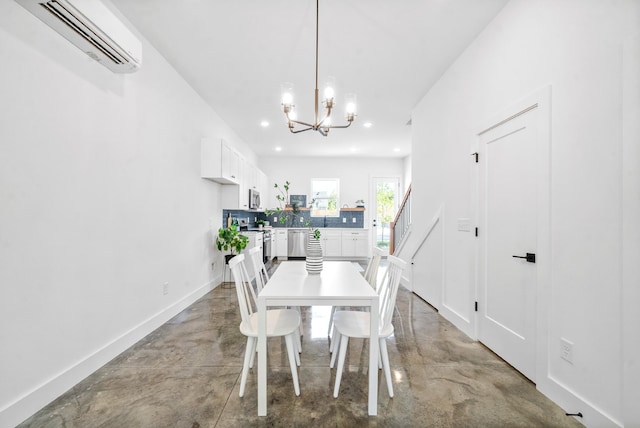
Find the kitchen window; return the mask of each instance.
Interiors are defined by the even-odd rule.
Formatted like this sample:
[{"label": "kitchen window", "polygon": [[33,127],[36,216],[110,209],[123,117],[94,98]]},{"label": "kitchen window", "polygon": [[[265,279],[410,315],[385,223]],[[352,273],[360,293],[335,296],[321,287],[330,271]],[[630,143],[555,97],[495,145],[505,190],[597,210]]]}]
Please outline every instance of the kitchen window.
[{"label": "kitchen window", "polygon": [[339,179],[335,178],[311,179],[311,193],[312,197],[311,204],[311,216],[316,217],[338,217],[339,215],[338,203],[339,197]]}]

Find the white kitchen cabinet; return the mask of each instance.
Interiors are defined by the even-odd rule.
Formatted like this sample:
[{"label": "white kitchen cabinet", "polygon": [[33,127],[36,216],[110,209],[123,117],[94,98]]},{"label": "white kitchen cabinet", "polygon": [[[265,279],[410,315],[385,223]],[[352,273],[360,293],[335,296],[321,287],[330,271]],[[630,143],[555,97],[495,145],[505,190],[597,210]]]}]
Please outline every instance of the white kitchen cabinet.
[{"label": "white kitchen cabinet", "polygon": [[201,141],[201,177],[224,184],[236,184],[240,182],[240,155],[222,139],[204,138]]},{"label": "white kitchen cabinet", "polygon": [[338,230],[321,230],[321,235],[320,240],[323,252],[324,257],[342,257],[342,232]]},{"label": "white kitchen cabinet", "polygon": [[288,253],[288,232],[286,228],[278,228],[273,230],[272,235],[275,239],[276,244],[275,255],[279,260],[287,259]]},{"label": "white kitchen cabinet", "polygon": [[253,165],[245,161],[244,164],[244,169],[242,173],[242,180],[246,186],[247,192],[249,189],[258,190],[258,169]]},{"label": "white kitchen cabinet", "polygon": [[258,169],[257,172],[257,189],[260,193],[261,197],[261,204],[260,209],[268,209],[266,204],[269,198],[269,191],[268,176],[262,171]]},{"label": "white kitchen cabinet", "polygon": [[239,157],[239,178],[238,183],[234,185],[222,186],[221,192],[223,208],[230,209],[249,210],[249,188],[247,187],[247,183],[245,179],[245,174],[248,169],[248,163],[243,157]]},{"label": "white kitchen cabinet", "polygon": [[342,251],[342,257],[364,258],[368,257],[369,249],[369,234],[367,230],[359,229],[361,230],[343,230],[341,235]]}]

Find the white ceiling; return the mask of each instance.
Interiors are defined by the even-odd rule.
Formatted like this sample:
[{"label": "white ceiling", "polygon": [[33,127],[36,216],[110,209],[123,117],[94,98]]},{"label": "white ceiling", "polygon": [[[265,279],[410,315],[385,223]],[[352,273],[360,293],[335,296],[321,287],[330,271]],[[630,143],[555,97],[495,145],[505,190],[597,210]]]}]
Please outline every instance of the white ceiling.
[{"label": "white ceiling", "polygon": [[[277,156],[355,156],[404,157],[410,153],[411,137],[410,121],[412,109],[449,66],[474,39],[509,0],[320,0],[319,86],[327,75],[334,75],[337,81],[337,119],[343,116],[343,95],[352,91],[358,96],[358,117],[349,129],[333,129],[326,138],[313,131],[294,135],[289,132],[279,103],[281,82],[294,82],[298,117],[304,121],[313,121],[313,102],[315,71],[315,0],[111,0],[114,4],[239,136],[260,156],[275,156],[275,146],[283,149]],[[260,126],[262,119],[271,122],[267,129]],[[368,120],[374,125],[367,129],[362,126]]]}]

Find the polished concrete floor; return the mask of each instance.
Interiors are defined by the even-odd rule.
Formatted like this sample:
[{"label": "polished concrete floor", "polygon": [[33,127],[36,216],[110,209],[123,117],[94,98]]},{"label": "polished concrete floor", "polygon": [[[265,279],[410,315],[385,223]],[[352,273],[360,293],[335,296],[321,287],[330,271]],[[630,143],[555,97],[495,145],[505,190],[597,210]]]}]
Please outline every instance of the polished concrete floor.
[{"label": "polished concrete floor", "polygon": [[336,400],[332,395],[335,372],[328,367],[330,357],[327,330],[330,307],[303,308],[303,351],[299,370],[301,395],[295,397],[283,340],[277,338],[269,340],[268,417],[257,417],[256,372],[250,373],[244,398],[238,397],[240,376],[246,339],[238,330],[239,319],[235,289],[218,287],[27,420],[19,427],[237,427],[260,426],[295,427],[299,426],[344,427],[560,427],[582,426],[556,405],[536,390],[534,385],[480,344],[469,339],[418,297],[402,288],[398,294],[397,311],[394,317],[395,335],[387,339],[393,378],[395,397],[389,398],[383,373],[379,372],[378,417],[367,416],[367,346],[363,340],[351,340],[339,396]]}]

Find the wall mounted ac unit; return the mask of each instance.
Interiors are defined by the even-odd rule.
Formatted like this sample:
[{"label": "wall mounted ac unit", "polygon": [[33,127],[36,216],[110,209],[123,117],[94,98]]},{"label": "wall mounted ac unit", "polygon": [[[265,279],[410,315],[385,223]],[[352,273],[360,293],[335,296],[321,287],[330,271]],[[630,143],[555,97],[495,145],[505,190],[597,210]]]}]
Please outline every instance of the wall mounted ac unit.
[{"label": "wall mounted ac unit", "polygon": [[92,58],[116,73],[131,73],[137,71],[141,65],[141,43],[113,13],[102,3],[98,0],[15,0],[21,5],[52,28],[58,32]]}]

